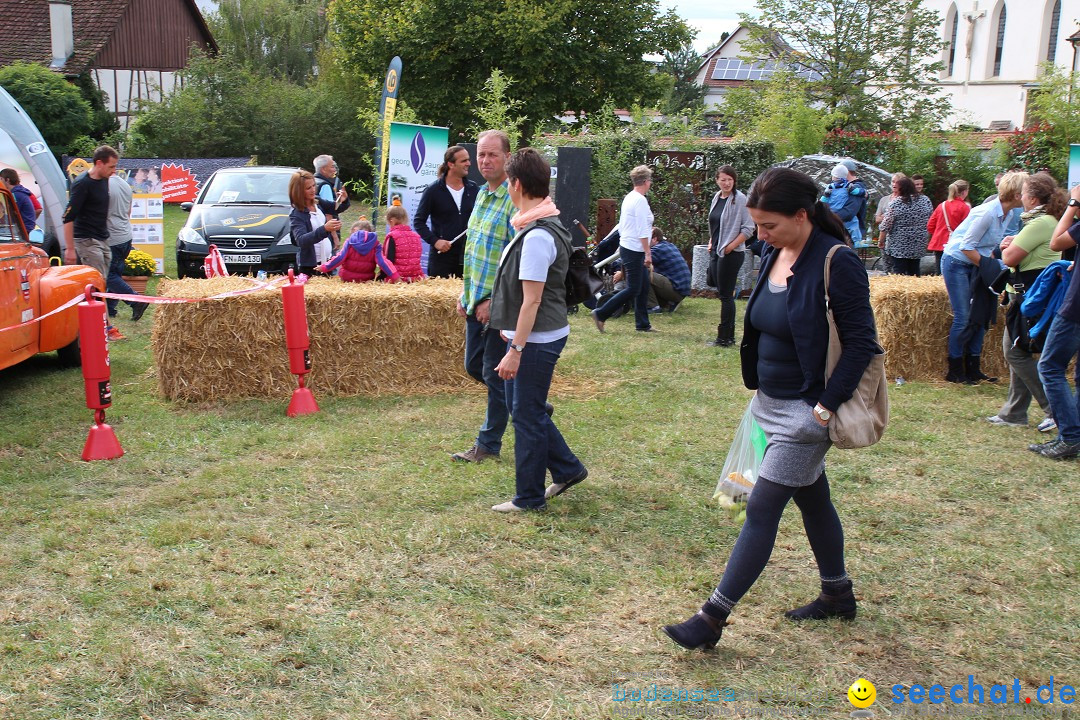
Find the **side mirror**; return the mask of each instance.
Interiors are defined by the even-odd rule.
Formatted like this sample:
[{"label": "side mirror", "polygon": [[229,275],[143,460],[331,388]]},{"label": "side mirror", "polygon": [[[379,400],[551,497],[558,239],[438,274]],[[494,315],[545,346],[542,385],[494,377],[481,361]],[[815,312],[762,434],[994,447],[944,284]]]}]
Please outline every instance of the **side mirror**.
[{"label": "side mirror", "polygon": [[186,212],[191,212],[194,203],[189,201],[185,201],[180,204],[181,209]]}]

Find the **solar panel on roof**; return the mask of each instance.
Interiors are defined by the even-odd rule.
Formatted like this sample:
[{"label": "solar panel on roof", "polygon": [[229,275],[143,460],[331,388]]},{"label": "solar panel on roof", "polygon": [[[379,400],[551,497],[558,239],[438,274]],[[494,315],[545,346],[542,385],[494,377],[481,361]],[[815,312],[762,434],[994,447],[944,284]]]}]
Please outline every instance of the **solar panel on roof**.
[{"label": "solar panel on roof", "polygon": [[[737,58],[718,58],[715,62],[711,78],[715,80],[767,80],[776,72],[779,66],[776,62],[771,60],[755,63],[749,63]],[[795,65],[790,68],[795,75],[807,80],[818,80],[822,78],[821,74],[803,65]]]}]

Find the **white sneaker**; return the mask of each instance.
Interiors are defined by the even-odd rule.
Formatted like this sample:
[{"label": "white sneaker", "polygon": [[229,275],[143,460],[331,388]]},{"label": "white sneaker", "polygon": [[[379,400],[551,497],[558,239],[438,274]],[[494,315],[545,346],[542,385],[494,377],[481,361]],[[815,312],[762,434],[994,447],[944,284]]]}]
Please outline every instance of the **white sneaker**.
[{"label": "white sneaker", "polygon": [[1037,429],[1039,432],[1046,433],[1053,431],[1057,429],[1057,424],[1054,418],[1050,418],[1046,418],[1037,425]]},{"label": "white sneaker", "polygon": [[994,425],[1016,427],[1026,427],[1028,422],[1014,422],[1003,419],[999,415],[995,415],[986,418],[986,421]]},{"label": "white sneaker", "polygon": [[546,509],[546,506],[542,506],[535,508],[518,507],[512,500],[492,506],[491,510],[502,513],[507,513],[524,512],[532,510],[542,510]]}]

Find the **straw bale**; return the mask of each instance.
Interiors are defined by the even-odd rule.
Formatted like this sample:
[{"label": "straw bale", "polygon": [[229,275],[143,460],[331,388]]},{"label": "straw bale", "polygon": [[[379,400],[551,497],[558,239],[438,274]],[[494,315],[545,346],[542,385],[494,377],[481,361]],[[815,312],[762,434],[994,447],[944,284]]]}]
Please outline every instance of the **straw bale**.
[{"label": "straw bale", "polygon": [[[952,315],[944,282],[940,276],[920,277],[891,275],[870,278],[871,303],[874,311],[881,343],[886,352],[886,373],[889,378],[902,377],[906,380],[943,381],[947,366],[947,341]],[[982,369],[987,375],[1008,378],[1008,369],[1002,355],[1001,346],[1004,323],[1004,310],[999,308],[997,322],[986,332],[981,362]]]},{"label": "straw bale", "polygon": [[[312,368],[306,383],[318,395],[414,395],[479,389],[479,385],[463,371],[464,321],[455,311],[462,284],[458,280],[430,279],[408,284],[344,283],[335,278],[311,278],[305,286]],[[152,341],[160,393],[171,400],[202,402],[241,397],[288,397],[297,384],[288,367],[280,291],[262,290],[249,294],[186,304],[162,304],[155,313]],[[162,281],[158,294],[164,297],[201,298],[252,287],[249,280],[228,278]]]}]

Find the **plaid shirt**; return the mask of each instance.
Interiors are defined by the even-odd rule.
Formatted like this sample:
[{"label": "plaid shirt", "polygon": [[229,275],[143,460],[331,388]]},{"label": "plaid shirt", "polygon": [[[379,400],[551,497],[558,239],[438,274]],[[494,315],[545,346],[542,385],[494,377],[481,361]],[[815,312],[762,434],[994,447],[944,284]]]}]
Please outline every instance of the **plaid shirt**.
[{"label": "plaid shirt", "polygon": [[666,277],[671,283],[674,290],[685,297],[690,294],[691,278],[691,272],[681,253],[675,245],[666,241],[661,241],[651,248],[651,253],[654,271]]},{"label": "plaid shirt", "polygon": [[510,223],[514,210],[505,182],[492,192],[486,184],[479,189],[467,229],[463,271],[464,289],[460,302],[470,316],[474,314],[477,304],[491,297],[499,261],[503,249],[516,233]]}]

